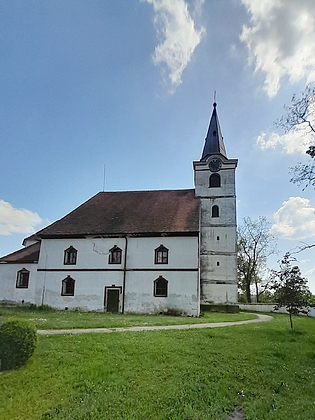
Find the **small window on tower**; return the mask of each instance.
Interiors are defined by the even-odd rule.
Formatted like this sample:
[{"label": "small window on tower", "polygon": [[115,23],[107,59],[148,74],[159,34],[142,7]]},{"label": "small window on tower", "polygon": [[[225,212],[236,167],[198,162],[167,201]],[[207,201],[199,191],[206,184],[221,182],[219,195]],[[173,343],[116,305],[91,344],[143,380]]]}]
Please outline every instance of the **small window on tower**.
[{"label": "small window on tower", "polygon": [[218,218],[219,216],[219,207],[217,205],[213,205],[215,206],[212,206],[212,217],[214,218]]},{"label": "small window on tower", "polygon": [[169,250],[164,246],[162,244],[157,248],[155,250],[155,264],[168,264],[168,254]]},{"label": "small window on tower", "polygon": [[209,181],[209,187],[219,187],[221,186],[221,182],[220,175],[217,173],[215,173],[211,175]]}]

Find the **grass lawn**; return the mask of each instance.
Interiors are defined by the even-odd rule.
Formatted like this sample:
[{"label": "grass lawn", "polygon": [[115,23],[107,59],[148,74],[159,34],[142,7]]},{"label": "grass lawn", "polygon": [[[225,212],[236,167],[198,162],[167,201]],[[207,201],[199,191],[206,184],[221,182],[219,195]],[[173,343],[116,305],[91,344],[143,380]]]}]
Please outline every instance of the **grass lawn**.
[{"label": "grass lawn", "polygon": [[37,350],[26,366],[16,371],[4,372],[0,375],[0,418],[8,420],[14,419],[113,420],[117,419],[146,420],[179,420],[226,419],[235,406],[242,407],[245,420],[311,420],[315,418],[315,319],[304,317],[294,318],[295,330],[290,331],[288,317],[284,315],[274,315],[274,320],[270,322],[213,329],[133,332],[102,334],[39,336]]},{"label": "grass lawn", "polygon": [[1,307],[0,314],[5,319],[12,316],[26,319],[34,323],[37,329],[58,329],[81,328],[112,328],[138,326],[187,324],[215,322],[238,321],[257,318],[256,316],[246,313],[233,314],[223,313],[213,313],[205,312],[204,316],[199,318],[193,317],[187,317],[152,315],[143,315],[129,314],[124,315],[96,312],[66,311],[61,311],[47,308],[42,310],[36,309],[30,309],[27,307]]}]

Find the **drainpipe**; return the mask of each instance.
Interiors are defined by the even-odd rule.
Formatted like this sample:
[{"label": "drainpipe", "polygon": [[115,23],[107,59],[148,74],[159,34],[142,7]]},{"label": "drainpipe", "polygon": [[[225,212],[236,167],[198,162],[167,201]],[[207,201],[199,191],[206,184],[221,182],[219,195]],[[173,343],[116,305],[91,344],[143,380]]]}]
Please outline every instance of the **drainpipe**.
[{"label": "drainpipe", "polygon": [[[44,279],[42,293],[41,306],[45,305],[44,304],[45,293],[46,285],[46,276],[47,272],[46,271],[47,265],[47,261],[48,255],[46,250],[46,246],[45,249],[45,264]],[[44,249],[44,246],[43,247]]]},{"label": "drainpipe", "polygon": [[125,246],[124,259],[123,276],[123,287],[122,304],[122,313],[124,313],[125,299],[125,294],[126,276],[126,272],[127,254],[128,240],[126,236],[125,237]]}]

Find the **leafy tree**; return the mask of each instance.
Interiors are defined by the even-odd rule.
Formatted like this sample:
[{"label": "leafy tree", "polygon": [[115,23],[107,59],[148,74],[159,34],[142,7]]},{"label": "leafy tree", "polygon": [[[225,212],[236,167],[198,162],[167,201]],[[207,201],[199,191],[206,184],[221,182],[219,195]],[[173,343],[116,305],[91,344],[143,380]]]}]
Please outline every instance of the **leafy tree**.
[{"label": "leafy tree", "polygon": [[307,280],[301,276],[301,272],[298,266],[291,266],[292,258],[289,253],[286,253],[283,259],[280,263],[280,270],[273,273],[273,285],[272,287],[275,291],[275,300],[276,304],[275,309],[277,310],[284,306],[289,314],[291,328],[293,328],[292,315],[297,315],[300,313],[307,314],[310,306],[313,306],[313,297],[307,285]]},{"label": "leafy tree", "polygon": [[[270,233],[270,224],[265,217],[261,217],[257,220],[252,221],[249,217],[243,219],[243,224],[239,227],[237,235],[237,244],[238,256],[237,260],[238,268],[238,279],[239,287],[245,294],[247,302],[251,303],[251,285],[254,284],[256,292],[256,300],[258,303],[260,294],[259,289],[259,284],[262,284],[262,273],[265,268],[267,257],[274,253],[276,249],[275,243],[275,239]],[[267,289],[267,284],[265,284],[261,292]]]},{"label": "leafy tree", "polygon": [[[277,126],[282,128],[286,133],[291,132],[299,132],[303,138],[307,140],[310,145],[306,153],[314,160],[315,155],[315,83],[311,83],[306,86],[300,97],[293,95],[290,106],[285,106],[286,114],[281,117],[276,123]],[[291,168],[292,177],[290,181],[297,184],[305,189],[307,186],[311,186],[315,187],[315,161],[311,160],[308,164],[299,163],[293,168]]]}]

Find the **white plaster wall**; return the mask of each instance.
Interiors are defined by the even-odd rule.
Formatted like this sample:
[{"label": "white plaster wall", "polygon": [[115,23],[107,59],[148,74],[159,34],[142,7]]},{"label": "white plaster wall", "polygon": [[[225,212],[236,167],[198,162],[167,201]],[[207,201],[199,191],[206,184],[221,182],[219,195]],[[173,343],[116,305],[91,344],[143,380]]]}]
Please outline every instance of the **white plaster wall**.
[{"label": "white plaster wall", "polygon": [[[215,255],[201,255],[201,275],[202,280],[224,282],[237,284],[236,265],[236,255],[217,254]],[[217,264],[219,261],[219,267]]]},{"label": "white plaster wall", "polygon": [[210,284],[204,283],[203,286],[205,298],[201,299],[201,304],[214,303],[237,303],[238,299],[237,291],[237,287],[235,285],[227,284]]},{"label": "white plaster wall", "polygon": [[[283,313],[287,313],[286,309],[283,307],[278,310],[274,310],[275,304],[239,304],[239,307],[241,310],[259,312],[266,312]],[[309,308],[309,311],[308,316],[315,317],[315,308]]]},{"label": "white plaster wall", "polygon": [[[36,305],[46,304],[55,308],[63,309],[67,308],[71,309],[76,308],[80,308],[86,310],[104,310],[104,300],[105,286],[122,286],[123,280],[123,271],[109,272],[101,272],[81,271],[75,272],[70,270],[66,272],[38,272],[36,294]],[[75,285],[74,296],[61,296],[62,280],[69,275],[75,280]]]},{"label": "white plaster wall", "polygon": [[65,266],[63,263],[64,259],[64,251],[72,245],[78,251],[77,256],[77,262],[74,268],[121,268],[123,263],[123,258],[121,264],[108,264],[109,254],[109,250],[116,245],[124,251],[125,247],[125,238],[97,238],[87,237],[89,238],[75,239],[46,239],[42,240],[40,256],[38,265],[39,269],[56,268],[66,268],[71,266],[69,265]]},{"label": "white plaster wall", "polygon": [[[46,304],[60,309],[78,307],[88,310],[104,310],[104,286],[123,286],[125,250],[126,242],[124,238],[71,239],[70,240],[58,239],[43,240],[37,276],[36,299],[36,304]],[[131,312],[156,312],[156,308],[174,308],[181,309],[190,314],[196,315],[199,310],[199,280],[198,257],[198,237],[173,237],[139,238],[128,238],[127,250],[125,310]],[[154,298],[153,293],[153,282],[160,274],[169,281],[169,298]],[[76,281],[74,296],[61,296],[62,281],[69,275]],[[154,264],[155,251],[161,244],[169,249],[169,259],[168,264]],[[121,264],[108,264],[108,252],[115,244],[123,250]],[[71,245],[78,251],[76,265],[63,265],[64,251]]]},{"label": "white plaster wall", "polygon": [[[226,197],[216,198],[210,197],[212,198],[201,198],[201,213],[202,217],[201,222],[202,226],[206,226],[227,225],[236,226],[236,202],[235,197]],[[219,217],[212,217],[212,209],[213,205],[217,205],[219,208]]]},{"label": "white plaster wall", "polygon": [[201,254],[209,252],[215,252],[236,253],[236,232],[235,227],[221,227],[204,227],[202,230],[201,242],[200,247]]},{"label": "white plaster wall", "polygon": [[195,163],[195,184],[196,196],[205,197],[210,196],[235,195],[235,167],[225,168],[223,164],[221,171],[218,172],[221,178],[221,187],[218,187],[209,189],[209,179],[212,173],[210,171],[208,165],[203,163],[197,162],[197,166]]},{"label": "white plaster wall", "polygon": [[[159,270],[161,267],[170,268],[198,268],[198,236],[193,237],[166,237],[132,238],[128,238],[128,247],[127,268],[154,268]],[[169,249],[168,260],[168,264],[154,264],[155,256],[155,250],[158,246],[162,245]]]},{"label": "white plaster wall", "polygon": [[[218,156],[222,162],[222,169],[218,172],[221,178],[221,186],[216,188],[209,186],[209,179],[212,173],[209,169],[209,161],[217,156],[211,156],[204,162],[194,162],[196,195],[201,197],[200,246],[200,273],[201,303],[215,302],[213,303],[237,302],[236,227],[236,208],[235,185],[235,169],[237,164],[237,160],[225,159]],[[212,205],[218,205],[219,209],[219,217],[215,218],[212,217]]]},{"label": "white plaster wall", "polygon": [[[58,268],[62,269],[79,268],[119,269],[123,268],[124,262],[124,255],[126,244],[125,238],[106,238],[98,239],[89,238],[85,239],[55,239],[43,240],[40,255],[38,269],[54,269]],[[192,237],[168,237],[128,238],[127,253],[127,268],[152,268],[157,266],[154,263],[155,251],[161,244],[169,249],[169,261],[167,265],[170,268],[185,268],[198,267],[198,236]],[[72,266],[63,264],[64,256],[64,251],[72,245],[78,252],[76,265]],[[108,264],[109,250],[116,245],[123,250],[121,264]]]},{"label": "white plaster wall", "polygon": [[[155,313],[163,311],[165,309],[176,309],[181,310],[190,315],[199,315],[199,308],[200,306],[198,284],[199,276],[198,272],[184,272],[162,271],[146,272],[140,271],[128,272],[126,282],[125,308],[125,312],[150,313]],[[168,297],[154,297],[154,280],[160,276],[164,277],[168,282]]]},{"label": "white plaster wall", "polygon": [[[35,303],[35,292],[36,282],[37,268],[37,264],[18,264],[0,263],[0,301],[10,301],[20,303],[23,301],[26,303]],[[16,288],[17,272],[24,268],[30,271],[29,282],[28,288]]]}]

